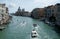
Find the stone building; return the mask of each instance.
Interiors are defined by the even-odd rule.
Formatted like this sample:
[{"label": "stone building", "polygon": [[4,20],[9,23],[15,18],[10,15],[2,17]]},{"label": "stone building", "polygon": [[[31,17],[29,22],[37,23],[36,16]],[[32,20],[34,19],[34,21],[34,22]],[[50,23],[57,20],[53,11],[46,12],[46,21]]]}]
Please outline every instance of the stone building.
[{"label": "stone building", "polygon": [[52,10],[53,12],[52,7],[54,6],[47,6],[49,7],[45,7],[45,17],[48,21],[49,19],[49,17],[52,16]]},{"label": "stone building", "polygon": [[45,18],[45,13],[43,12],[45,12],[44,9],[45,8],[40,8],[39,13],[39,18]]},{"label": "stone building", "polygon": [[38,18],[44,18],[45,14],[44,16],[44,8],[37,8],[33,9],[33,11],[31,12],[31,16],[34,18],[40,19]]},{"label": "stone building", "polygon": [[57,3],[55,6],[55,10],[54,8],[55,12],[56,20],[56,24],[60,25],[60,3]]},{"label": "stone building", "polygon": [[60,25],[60,3],[57,3],[57,4],[49,6],[44,8],[45,10],[45,17],[48,21],[49,19],[52,15],[53,13],[54,15],[54,16],[56,19],[56,24],[59,25]]},{"label": "stone building", "polygon": [[40,8],[36,8],[34,9],[33,9],[31,13],[31,17],[34,18],[38,19],[39,18],[39,14]]},{"label": "stone building", "polygon": [[0,4],[0,24],[7,23],[7,22],[9,18],[8,9],[5,5],[6,4]]},{"label": "stone building", "polygon": [[31,14],[27,11],[24,10],[26,9],[20,9],[20,7],[19,7],[15,14],[15,15],[20,16],[30,16]]}]

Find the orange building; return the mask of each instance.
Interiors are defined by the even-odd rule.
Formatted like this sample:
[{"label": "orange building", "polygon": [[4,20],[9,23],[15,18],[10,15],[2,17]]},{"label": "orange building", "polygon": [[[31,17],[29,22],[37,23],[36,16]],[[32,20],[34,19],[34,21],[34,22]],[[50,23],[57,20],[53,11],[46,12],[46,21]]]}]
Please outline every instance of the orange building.
[{"label": "orange building", "polygon": [[44,8],[40,8],[39,13],[39,17],[41,18],[45,16],[44,13]]}]

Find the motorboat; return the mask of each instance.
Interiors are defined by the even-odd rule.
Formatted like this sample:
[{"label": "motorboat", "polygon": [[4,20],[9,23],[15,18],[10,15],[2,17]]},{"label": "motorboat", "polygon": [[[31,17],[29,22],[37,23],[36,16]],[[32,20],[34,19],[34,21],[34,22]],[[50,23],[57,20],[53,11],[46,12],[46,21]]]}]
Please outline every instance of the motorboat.
[{"label": "motorboat", "polygon": [[37,24],[33,24],[34,27],[37,27]]},{"label": "motorboat", "polygon": [[46,24],[49,24],[49,22],[46,22]]},{"label": "motorboat", "polygon": [[31,33],[31,37],[34,38],[38,36],[38,34],[36,30],[34,28]]},{"label": "motorboat", "polygon": [[6,29],[4,28],[6,27],[1,27],[0,25],[0,30]]},{"label": "motorboat", "polygon": [[25,21],[22,22],[25,23]]},{"label": "motorboat", "polygon": [[47,20],[45,20],[45,23],[47,24],[51,23]]}]

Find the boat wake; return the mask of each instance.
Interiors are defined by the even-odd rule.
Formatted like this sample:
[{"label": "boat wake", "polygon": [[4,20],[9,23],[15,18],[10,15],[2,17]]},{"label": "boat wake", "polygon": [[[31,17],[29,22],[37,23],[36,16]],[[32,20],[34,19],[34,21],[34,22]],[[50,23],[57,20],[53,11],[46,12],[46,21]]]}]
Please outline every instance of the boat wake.
[{"label": "boat wake", "polygon": [[25,26],[26,24],[26,22],[22,23],[20,23],[21,26]]}]

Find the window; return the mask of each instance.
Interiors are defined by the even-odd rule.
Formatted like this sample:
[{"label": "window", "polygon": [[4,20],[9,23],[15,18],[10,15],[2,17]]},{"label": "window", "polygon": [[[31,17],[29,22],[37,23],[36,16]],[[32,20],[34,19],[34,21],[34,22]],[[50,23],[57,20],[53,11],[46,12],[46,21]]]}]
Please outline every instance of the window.
[{"label": "window", "polygon": [[4,17],[3,13],[2,15],[1,13],[2,17]]},{"label": "window", "polygon": [[59,8],[58,6],[57,11],[60,12],[60,7]]},{"label": "window", "polygon": [[1,11],[4,12],[4,10]]},{"label": "window", "polygon": [[54,12],[54,10],[51,11]]}]

